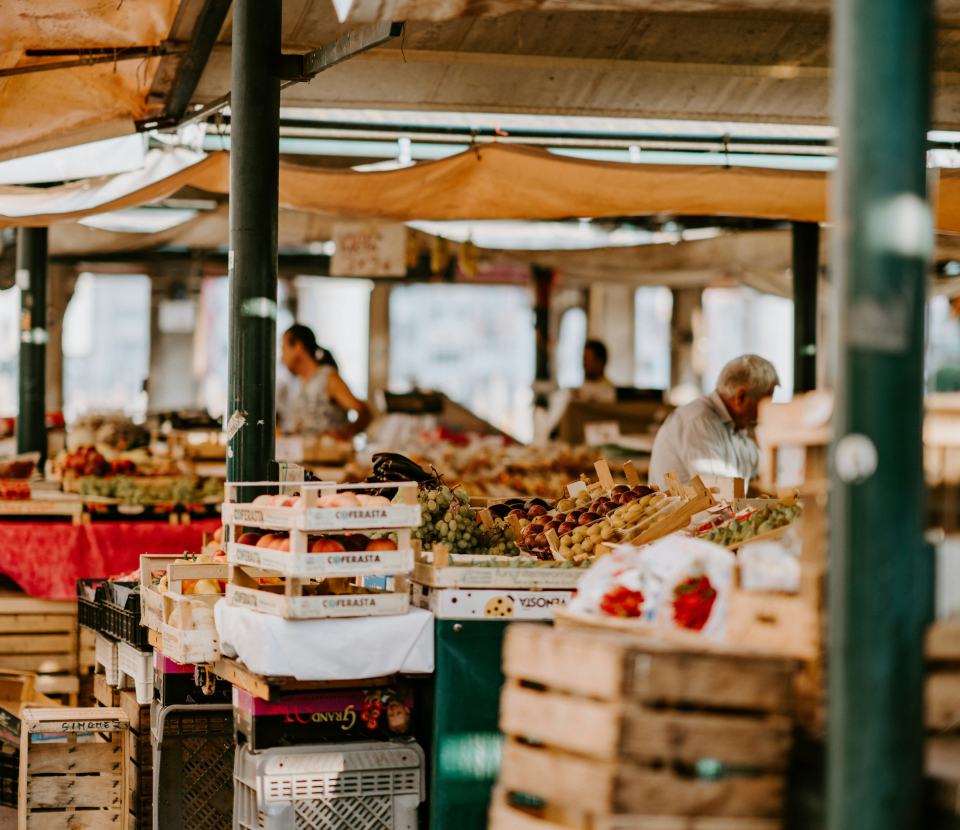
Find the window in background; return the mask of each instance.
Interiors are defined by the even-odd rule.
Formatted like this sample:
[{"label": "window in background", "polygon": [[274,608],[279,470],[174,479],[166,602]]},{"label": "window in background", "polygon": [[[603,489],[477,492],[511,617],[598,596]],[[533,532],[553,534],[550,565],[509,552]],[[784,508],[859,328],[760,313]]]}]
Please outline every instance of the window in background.
[{"label": "window in background", "polygon": [[331,352],[338,364],[340,373],[353,393],[360,399],[366,399],[368,383],[370,295],[374,284],[368,280],[316,277],[297,277],[296,282],[298,321],[313,329],[319,344]]},{"label": "window in background", "polygon": [[390,382],[392,390],[405,391],[413,387],[437,389],[520,440],[530,440],[533,434],[532,383],[534,378],[535,340],[530,292],[525,288],[509,286],[434,285],[396,286],[391,293],[390,313],[391,317]]},{"label": "window in background", "polygon": [[79,277],[74,294],[65,313],[63,335],[64,365],[64,414],[69,422],[88,412],[121,411],[135,418],[145,418],[147,401],[144,384],[149,372],[151,283],[145,275],[100,275],[86,273]]},{"label": "window in background", "polygon": [[20,296],[17,287],[0,291],[0,417],[15,417],[18,412],[19,335]]},{"label": "window in background", "polygon": [[943,296],[935,296],[930,299],[927,309],[926,385],[929,392],[960,392],[960,324],[951,307],[950,298]]},{"label": "window in background", "polygon": [[[194,369],[200,380],[200,402],[214,418],[223,416],[227,405],[228,384],[229,306],[229,283],[227,277],[208,277],[203,280],[198,311],[198,330],[196,340]],[[287,284],[283,281],[278,281],[277,345],[277,377],[282,378],[279,343],[283,333],[295,321],[287,308]]]},{"label": "window in background", "polygon": [[669,389],[671,377],[671,320],[673,304],[673,294],[667,287],[646,286],[637,289],[635,295],[635,359],[634,386],[643,389]]},{"label": "window in background", "polygon": [[566,310],[561,317],[556,345],[556,365],[557,383],[560,388],[579,388],[583,383],[584,378],[583,367],[583,353],[587,330],[587,314],[583,308],[574,307]]},{"label": "window in background", "polygon": [[755,353],[771,361],[777,370],[781,382],[773,397],[780,402],[792,398],[793,378],[793,306],[792,300],[760,293],[746,287],[706,289],[703,294],[704,335],[699,346],[703,369],[703,388],[705,392],[713,390],[722,367],[731,359],[746,353]]}]

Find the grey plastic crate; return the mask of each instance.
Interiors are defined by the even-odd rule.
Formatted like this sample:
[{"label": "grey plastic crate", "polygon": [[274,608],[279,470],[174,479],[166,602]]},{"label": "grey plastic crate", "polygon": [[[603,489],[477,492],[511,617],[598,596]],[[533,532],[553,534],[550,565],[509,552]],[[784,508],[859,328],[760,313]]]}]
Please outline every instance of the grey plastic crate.
[{"label": "grey plastic crate", "polygon": [[424,753],[416,743],[377,742],[277,748],[254,753],[241,746],[236,751],[234,781],[234,830],[417,830],[417,810],[425,795]]},{"label": "grey plastic crate", "polygon": [[231,705],[176,705],[163,707],[155,700],[151,707],[151,741],[153,748],[153,830],[230,830],[233,826],[233,776],[234,756],[233,713]]}]

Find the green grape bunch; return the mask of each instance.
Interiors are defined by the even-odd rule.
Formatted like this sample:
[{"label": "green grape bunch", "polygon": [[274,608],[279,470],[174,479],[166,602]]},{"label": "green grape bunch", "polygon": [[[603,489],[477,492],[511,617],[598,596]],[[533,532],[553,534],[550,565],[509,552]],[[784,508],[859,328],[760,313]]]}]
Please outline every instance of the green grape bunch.
[{"label": "green grape bunch", "polygon": [[476,510],[470,506],[468,493],[462,488],[452,488],[444,484],[421,488],[418,497],[421,508],[421,526],[414,531],[414,537],[420,540],[425,549],[431,549],[436,543],[443,543],[451,553],[487,554],[512,556],[520,554],[514,542],[512,529],[503,520],[496,520],[491,528],[485,528],[480,524]]}]

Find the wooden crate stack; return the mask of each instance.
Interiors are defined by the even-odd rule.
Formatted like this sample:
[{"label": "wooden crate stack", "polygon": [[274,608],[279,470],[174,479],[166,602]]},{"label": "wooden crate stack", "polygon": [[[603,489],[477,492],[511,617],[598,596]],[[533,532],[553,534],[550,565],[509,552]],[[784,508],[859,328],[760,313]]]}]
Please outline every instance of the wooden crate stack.
[{"label": "wooden crate stack", "polygon": [[76,708],[72,709],[25,709],[22,715],[19,794],[19,830],[63,830],[67,828],[121,828],[126,814],[126,768],[122,758],[128,728],[127,717],[121,709]]},{"label": "wooden crate stack", "polygon": [[129,730],[126,737],[125,755],[128,803],[127,824],[124,830],[152,830],[153,780],[153,758],[150,735],[150,705],[139,704],[134,691],[120,691],[119,700],[120,707],[129,719]]},{"label": "wooden crate stack", "polygon": [[150,830],[152,823],[153,760],[150,739],[150,705],[138,703],[135,691],[108,685],[106,674],[101,671],[93,676],[94,696],[98,707],[122,710],[126,716],[129,727],[124,739],[123,754],[128,809],[125,823],[115,830]]},{"label": "wooden crate stack", "polygon": [[960,619],[937,620],[928,630],[926,644],[927,672],[925,684],[925,725],[927,729],[927,774],[931,781],[929,792],[935,809],[952,816],[960,816]]},{"label": "wooden crate stack", "polygon": [[814,736],[822,737],[826,730],[826,589],[829,542],[829,479],[828,454],[833,406],[832,396],[821,391],[798,396],[788,404],[767,404],[761,407],[758,434],[761,450],[760,488],[777,495],[798,494],[803,504],[803,514],[799,520],[801,578],[800,597],[818,621],[814,659],[803,661],[796,676],[797,716],[804,728]]},{"label": "wooden crate stack", "polygon": [[78,632],[76,602],[32,598],[22,593],[0,592],[0,669],[35,672],[38,676],[37,691],[75,706],[79,690],[78,668],[80,659],[80,640]]},{"label": "wooden crate stack", "polygon": [[928,395],[925,402],[924,432],[923,436],[925,477],[928,489],[927,505],[929,526],[943,529],[947,533],[960,532],[960,393]]},{"label": "wooden crate stack", "polygon": [[508,629],[504,647],[505,684],[501,704],[501,730],[506,736],[501,772],[491,814],[491,830],[650,829],[780,830],[793,725],[791,715],[793,660],[735,653],[677,651],[662,642],[568,626],[554,628],[517,624]]}]

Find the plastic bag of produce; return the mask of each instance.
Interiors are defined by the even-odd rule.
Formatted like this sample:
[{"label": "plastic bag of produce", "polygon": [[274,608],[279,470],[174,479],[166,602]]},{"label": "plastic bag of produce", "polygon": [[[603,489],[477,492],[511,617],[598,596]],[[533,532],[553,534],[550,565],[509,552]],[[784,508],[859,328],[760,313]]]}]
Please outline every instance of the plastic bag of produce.
[{"label": "plastic bag of produce", "polygon": [[722,547],[686,536],[674,535],[643,548],[621,546],[594,564],[578,583],[577,595],[570,603],[570,611],[634,619],[641,625],[649,625],[652,632],[694,632],[713,639],[722,639],[725,634],[730,593],[732,589],[735,561],[733,555]]}]

